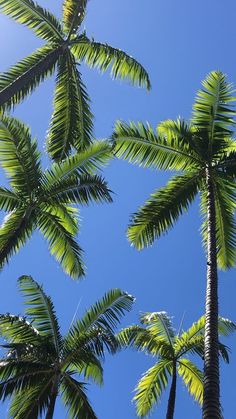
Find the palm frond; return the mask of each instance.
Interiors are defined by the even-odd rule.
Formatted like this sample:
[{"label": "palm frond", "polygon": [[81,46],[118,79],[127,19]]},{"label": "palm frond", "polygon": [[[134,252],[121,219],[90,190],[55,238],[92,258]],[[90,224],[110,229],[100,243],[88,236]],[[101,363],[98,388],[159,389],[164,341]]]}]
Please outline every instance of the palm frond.
[{"label": "palm frond", "polygon": [[217,162],[216,167],[220,171],[221,171],[226,175],[232,177],[234,181],[236,177],[236,150],[230,150],[230,146],[228,152],[224,153],[219,162]]},{"label": "palm frond", "polygon": [[46,78],[52,75],[54,71],[58,58],[63,52],[63,46],[45,45],[37,50],[27,57],[23,59],[13,66],[6,72],[2,73],[0,76],[0,106],[2,109],[9,108],[21,102],[26,97]]},{"label": "palm frond", "polygon": [[85,419],[98,419],[92,408],[85,393],[85,387],[83,383],[80,383],[67,374],[64,374],[62,384],[61,382],[62,399],[65,405],[68,409],[69,418],[78,419],[82,418]]},{"label": "palm frond", "polygon": [[51,253],[61,265],[64,271],[73,278],[77,278],[84,275],[84,266],[82,260],[82,251],[81,249],[74,239],[71,233],[65,229],[64,225],[62,220],[54,215],[55,214],[50,214],[50,207],[42,207],[37,217],[39,229],[47,240],[49,245],[49,248]]},{"label": "palm frond", "polygon": [[140,318],[141,323],[145,325],[146,325],[148,331],[155,336],[165,340],[167,345],[173,346],[175,335],[171,319],[167,314],[166,312],[146,312],[148,313],[143,313]]},{"label": "palm frond", "polygon": [[25,344],[29,343],[33,345],[36,345],[43,342],[37,329],[29,322],[23,317],[8,314],[2,315],[1,313],[0,318],[0,334],[7,342],[11,342]]},{"label": "palm frond", "polygon": [[191,361],[187,359],[181,358],[182,359],[178,361],[178,372],[179,374],[182,378],[189,392],[194,398],[198,403],[202,404],[203,398],[203,374]]},{"label": "palm frond", "polygon": [[29,128],[17,119],[5,116],[2,116],[0,123],[0,163],[10,181],[10,183],[14,190],[21,192],[21,196],[27,195],[27,197],[32,196],[33,190],[38,188],[41,176],[40,160],[39,159],[40,154],[38,150],[36,141],[32,141]]},{"label": "palm frond", "polygon": [[71,367],[80,375],[83,375],[86,380],[91,380],[97,384],[100,385],[104,384],[103,383],[103,369],[100,361],[92,352],[88,353],[87,351],[87,359],[82,356],[80,356],[80,352],[78,347],[77,355],[78,353],[78,359],[76,359],[76,355],[75,352],[73,358],[68,357],[71,359],[70,364],[69,371]]},{"label": "palm frond", "polygon": [[192,151],[189,144],[189,133],[185,133],[185,137],[183,136],[174,134],[170,135],[170,124],[168,120],[160,124],[159,130],[161,135],[156,134],[149,124],[145,125],[139,121],[136,125],[133,121],[129,124],[118,121],[115,126],[113,137],[115,142],[114,147],[115,154],[118,158],[122,158],[132,163],[145,167],[149,167],[157,169],[176,170],[192,169],[199,166],[201,162],[197,154]]},{"label": "palm frond", "polygon": [[50,169],[45,171],[43,178],[43,183],[44,187],[48,189],[58,185],[58,180],[63,181],[68,178],[74,175],[86,174],[87,173],[93,174],[99,170],[108,163],[111,158],[111,147],[109,142],[105,141],[96,141],[84,150],[77,153],[66,158],[62,162],[53,163]]},{"label": "palm frond", "polygon": [[76,148],[77,152],[87,147],[91,142],[93,127],[93,116],[90,110],[89,102],[90,102],[85,86],[82,81],[79,71],[77,70],[74,58],[69,51],[59,58],[58,69],[54,101],[54,110],[51,121],[49,132],[47,138],[47,149],[50,156],[55,160],[60,160],[68,155],[72,148]]},{"label": "palm frond", "polygon": [[202,89],[199,90],[193,107],[193,115],[192,122],[199,129],[205,131],[208,150],[210,156],[212,155],[213,143],[219,141],[226,136],[231,137],[232,133],[232,127],[234,124],[233,116],[235,116],[235,110],[233,110],[232,103],[235,99],[233,96],[234,91],[233,89],[233,85],[226,82],[226,76],[219,71],[213,71],[202,81]]},{"label": "palm frond", "polygon": [[156,364],[152,367],[146,372],[138,383],[135,391],[136,393],[133,400],[135,401],[136,405],[137,414],[139,417],[143,417],[149,414],[155,404],[159,401],[163,391],[164,391],[168,384],[168,379],[171,374],[173,366],[173,362],[166,360],[162,360]]},{"label": "palm frond", "polygon": [[132,84],[136,84],[139,86],[144,87],[149,91],[151,87],[149,77],[145,69],[133,58],[124,52],[116,48],[114,48],[106,44],[95,42],[88,39],[85,34],[84,34],[73,40],[73,44],[71,50],[74,55],[79,62],[83,61],[89,66],[93,68],[98,68],[101,72],[105,72],[109,67],[111,70],[111,78],[126,79],[130,80]]},{"label": "palm frond", "polygon": [[86,10],[87,2],[87,0],[64,0],[63,5],[63,28],[65,32],[65,33],[70,34],[69,35],[76,32],[84,19]]},{"label": "palm frond", "polygon": [[92,202],[112,202],[112,198],[106,182],[101,176],[95,175],[83,174],[85,175],[71,177],[60,182],[60,178],[58,181],[58,184],[54,186],[51,190],[45,191],[49,198],[46,198],[46,202],[54,202],[70,203],[86,205]]},{"label": "palm frond", "polygon": [[13,254],[17,253],[21,246],[23,246],[31,235],[34,227],[34,218],[30,211],[26,209],[18,209],[8,214],[4,219],[2,224],[0,228],[0,269],[8,262],[10,258]]},{"label": "palm frond", "polygon": [[62,338],[60,332],[59,324],[55,312],[54,306],[50,297],[45,294],[42,287],[30,276],[21,276],[18,280],[19,287],[22,293],[25,298],[26,311],[26,315],[32,319],[34,325],[40,334],[53,344],[56,353],[59,355],[62,345]]},{"label": "palm frond", "polygon": [[37,3],[32,0],[0,0],[0,9],[5,15],[9,16],[19,23],[27,26],[28,28],[33,29],[37,36],[49,41],[61,40],[63,36],[63,32],[60,24],[53,14],[39,6]]},{"label": "palm frond", "polygon": [[132,216],[127,235],[132,245],[134,245],[138,250],[153,244],[154,240],[158,238],[169,230],[175,223],[183,212],[187,210],[189,206],[193,201],[198,192],[199,183],[201,178],[201,172],[190,172],[179,176],[175,176],[168,182],[166,186],[154,192],[145,204]]},{"label": "palm frond", "polygon": [[51,199],[43,201],[45,202],[45,203],[44,207],[47,212],[53,216],[55,216],[55,218],[60,220],[60,222],[65,229],[67,231],[74,237],[76,236],[79,230],[79,210],[76,208],[60,203],[59,198],[57,202],[57,200],[49,200]]},{"label": "palm frond", "polygon": [[17,208],[18,208],[23,204],[22,201],[21,197],[20,197],[16,194],[10,190],[6,188],[2,187],[0,187],[0,209],[3,210],[8,211],[12,211]]}]

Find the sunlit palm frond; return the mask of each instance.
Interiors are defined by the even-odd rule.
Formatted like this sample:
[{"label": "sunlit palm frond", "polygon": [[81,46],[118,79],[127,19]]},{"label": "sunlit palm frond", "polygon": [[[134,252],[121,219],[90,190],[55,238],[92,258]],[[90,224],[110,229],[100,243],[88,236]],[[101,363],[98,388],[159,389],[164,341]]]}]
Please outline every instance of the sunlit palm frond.
[{"label": "sunlit palm frond", "polygon": [[42,343],[41,337],[38,331],[31,323],[26,320],[26,318],[9,314],[0,315],[0,335],[8,342],[12,343],[12,342],[25,344],[30,342],[30,344],[35,345]]},{"label": "sunlit palm frond", "polygon": [[89,104],[89,98],[79,72],[76,68],[74,58],[69,51],[59,58],[58,69],[54,101],[54,110],[47,139],[47,151],[54,160],[65,158],[74,147],[78,151],[87,147],[91,142],[93,126],[93,118]]},{"label": "sunlit palm frond", "polygon": [[143,417],[149,414],[155,404],[159,401],[163,391],[164,391],[168,384],[168,377],[172,371],[173,365],[172,361],[162,360],[147,371],[143,376],[139,382],[135,390],[136,393],[133,400],[135,401],[136,405],[137,414],[139,417]]},{"label": "sunlit palm frond", "polygon": [[0,209],[3,210],[8,211],[12,211],[17,208],[20,208],[23,203],[22,204],[22,199],[16,194],[10,190],[6,188],[2,187],[0,187]]},{"label": "sunlit palm frond", "polygon": [[87,4],[88,0],[64,0],[63,5],[63,28],[65,32],[65,33],[70,34],[75,33],[80,26],[85,17],[86,9]]},{"label": "sunlit palm frond", "polygon": [[128,79],[133,83],[146,88],[149,90],[151,86],[148,74],[141,64],[140,64],[133,58],[124,52],[116,48],[114,48],[106,44],[95,42],[90,40],[83,34],[76,39],[78,40],[73,40],[73,44],[71,50],[74,55],[79,62],[84,61],[89,66],[98,69],[103,72],[110,68],[111,70],[111,76],[116,79]]},{"label": "sunlit palm frond", "polygon": [[140,320],[142,324],[146,325],[148,331],[156,337],[163,339],[168,345],[173,346],[175,336],[175,332],[172,323],[171,316],[170,318],[166,312],[150,312],[152,313],[147,312],[149,313],[144,313],[140,316]]},{"label": "sunlit palm frond", "polygon": [[40,334],[42,336],[48,340],[52,344],[55,349],[56,353],[59,354],[62,346],[62,338],[60,332],[59,324],[51,298],[46,295],[41,286],[39,286],[37,282],[33,280],[32,276],[21,276],[18,280],[19,287],[22,293],[25,298],[26,311],[26,315],[32,319],[34,325]]},{"label": "sunlit palm frond", "polygon": [[31,29],[40,37],[46,40],[52,41],[53,40],[61,40],[63,35],[62,29],[60,24],[53,14],[39,6],[37,3],[32,0],[0,0],[0,10],[5,14],[9,16],[19,23],[25,25]]},{"label": "sunlit palm frond", "polygon": [[58,58],[63,52],[63,46],[46,45],[38,49],[30,55],[20,61],[9,69],[7,72],[1,73],[0,78],[0,109],[9,108],[21,102],[26,97],[45,79],[53,74]]},{"label": "sunlit palm frond", "polygon": [[197,172],[190,172],[179,176],[175,176],[168,182],[166,186],[154,192],[144,205],[144,206],[139,209],[137,213],[133,214],[128,230],[128,237],[132,245],[134,245],[138,250],[153,244],[154,240],[169,230],[175,223],[183,212],[188,210],[189,205],[192,203],[198,192],[199,184],[201,177],[201,173]]},{"label": "sunlit palm frond", "polygon": [[[145,125],[140,122],[136,124],[132,122],[128,124],[117,121],[113,135],[114,143],[114,151],[116,156],[127,160],[132,163],[145,167],[153,167],[157,169],[179,170],[190,169],[199,166],[201,162],[194,152],[190,150],[189,144],[177,136],[170,136],[168,130],[160,136],[155,133],[149,124]],[[163,127],[164,130],[164,123],[162,123]]]},{"label": "sunlit palm frond", "polygon": [[189,392],[194,398],[195,400],[201,404],[202,404],[203,398],[203,374],[191,361],[187,359],[181,358],[178,362],[178,372],[179,374],[182,378]]}]

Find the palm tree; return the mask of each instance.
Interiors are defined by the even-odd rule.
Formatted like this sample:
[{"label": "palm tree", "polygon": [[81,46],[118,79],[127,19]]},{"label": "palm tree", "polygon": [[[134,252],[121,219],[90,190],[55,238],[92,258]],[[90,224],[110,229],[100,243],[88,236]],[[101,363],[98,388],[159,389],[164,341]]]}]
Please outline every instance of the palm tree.
[{"label": "palm tree", "polygon": [[5,400],[10,397],[12,398],[9,414],[11,418],[18,419],[36,418],[46,411],[46,419],[52,419],[57,396],[61,394],[63,402],[68,409],[69,417],[73,418],[96,419],[96,416],[87,398],[85,383],[78,381],[74,375],[82,375],[85,380],[89,379],[100,385],[103,383],[103,370],[101,362],[104,356],[104,350],[114,353],[118,347],[118,343],[114,335],[114,330],[121,316],[132,307],[133,297],[118,289],[114,289],[105,294],[103,298],[97,302],[88,310],[82,318],[71,325],[65,337],[62,336],[52,300],[45,293],[40,285],[29,276],[22,276],[18,281],[20,289],[26,300],[26,318],[7,314],[0,316],[0,332],[7,342],[2,346],[8,350],[7,354],[0,362],[0,399]]},{"label": "palm tree", "polygon": [[91,143],[93,120],[89,104],[89,98],[79,72],[79,63],[84,62],[91,67],[95,67],[103,72],[110,67],[112,77],[122,79],[127,78],[134,84],[150,88],[149,78],[143,67],[134,59],[120,50],[107,45],[90,40],[82,30],[83,21],[86,14],[87,0],[64,0],[62,22],[58,21],[52,13],[44,9],[32,0],[0,0],[0,10],[18,22],[33,30],[35,34],[47,43],[22,60],[0,76],[0,107],[7,108],[18,103],[34,90],[45,78],[53,74],[57,67],[56,84],[54,103],[54,110],[47,140],[48,151],[53,159],[61,159],[70,152],[71,148],[78,150],[82,149]]},{"label": "palm tree", "polygon": [[0,163],[7,175],[11,188],[0,187],[0,209],[10,212],[5,218],[0,228],[0,269],[9,259],[30,237],[34,229],[39,229],[48,242],[50,251],[60,263],[65,272],[75,278],[84,274],[81,249],[75,240],[78,230],[78,210],[72,205],[77,204],[86,205],[92,202],[111,202],[110,192],[104,179],[97,175],[96,171],[109,160],[111,152],[109,143],[104,141],[92,143],[87,149],[65,159],[59,163],[54,163],[47,170],[43,171],[40,162],[40,154],[35,140],[31,140],[30,131],[24,124],[14,118],[3,116],[0,122]]},{"label": "palm tree", "polygon": [[202,229],[203,242],[207,250],[207,268],[205,345],[204,362],[204,385],[203,418],[220,418],[219,362],[218,357],[218,292],[217,261],[219,267],[224,269],[234,265],[236,256],[236,228],[234,216],[235,208],[236,144],[232,137],[235,113],[231,105],[234,100],[233,93],[233,86],[226,82],[226,76],[219,71],[212,71],[202,83],[203,87],[198,93],[193,108],[193,116],[189,123],[182,119],[162,121],[157,128],[157,135],[149,125],[118,123],[115,128],[114,137],[116,141],[115,151],[117,156],[146,167],[168,170],[181,171],[180,175],[173,176],[166,186],[154,192],[146,203],[133,216],[128,231],[129,240],[136,248],[141,249],[152,244],[155,240],[170,229],[199,193],[201,198],[201,212],[204,218]]},{"label": "palm tree", "polygon": [[[171,384],[167,410],[166,419],[173,419],[175,406],[177,378],[177,374],[181,377],[190,394],[193,396],[196,401],[202,404],[203,392],[203,374],[193,362],[188,359],[188,354],[196,354],[203,357],[205,317],[203,316],[185,332],[175,334],[171,319],[165,312],[156,312],[152,313],[145,313],[140,316],[140,320],[144,327],[134,325],[124,329],[117,335],[120,343],[123,347],[130,346],[138,350],[149,354],[154,357],[157,357],[157,362],[143,375],[136,388],[136,393],[133,400],[136,402],[137,413],[139,417],[143,417],[149,414],[151,410],[161,397],[162,393],[168,386],[169,379],[171,379]],[[218,326],[220,334],[226,336],[236,329],[236,325],[227,319],[219,318]],[[229,363],[228,348],[220,342],[219,350],[224,360]]]}]

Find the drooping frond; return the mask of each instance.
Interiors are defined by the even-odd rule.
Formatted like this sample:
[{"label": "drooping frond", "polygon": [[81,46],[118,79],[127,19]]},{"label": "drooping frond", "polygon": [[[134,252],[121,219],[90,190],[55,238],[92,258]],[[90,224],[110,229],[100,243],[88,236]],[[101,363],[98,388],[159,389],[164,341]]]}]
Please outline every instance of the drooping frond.
[{"label": "drooping frond", "polygon": [[10,183],[14,190],[19,191],[22,196],[30,197],[34,191],[39,185],[41,173],[39,157],[40,155],[38,150],[36,141],[32,141],[29,128],[17,119],[3,116],[0,122],[0,163],[10,181]]},{"label": "drooping frond", "polygon": [[33,345],[36,345],[42,342],[41,336],[40,336],[38,331],[34,328],[32,324],[25,319],[27,318],[7,314],[5,315],[0,315],[0,335],[9,342],[20,343],[22,344],[29,343]]},{"label": "drooping frond", "polygon": [[63,46],[45,45],[37,50],[27,57],[23,59],[13,66],[6,72],[5,72],[0,75],[0,108],[9,108],[21,102],[26,97],[46,78],[53,74],[58,58],[63,52]]},{"label": "drooping frond", "polygon": [[43,178],[43,184],[48,188],[52,188],[58,185],[58,181],[63,181],[73,175],[78,175],[88,173],[94,174],[96,172],[107,164],[111,158],[111,147],[108,141],[96,141],[84,150],[77,153],[68,157],[61,162],[53,163],[49,170],[45,170]]},{"label": "drooping frond", "polygon": [[82,261],[82,251],[80,247],[76,242],[70,232],[66,230],[60,218],[56,218],[54,214],[49,214],[50,207],[42,206],[37,216],[38,224],[40,230],[48,242],[51,254],[56,258],[61,265],[63,269],[67,274],[76,279],[77,278],[84,275],[84,265]]},{"label": "drooping frond", "polygon": [[0,187],[0,209],[3,210],[8,211],[12,211],[16,208],[18,208],[22,205],[22,201],[20,197],[21,196],[19,196],[10,190],[6,188],[2,187]]},{"label": "drooping frond", "polygon": [[162,360],[156,364],[145,373],[139,382],[135,390],[136,393],[133,400],[135,401],[136,405],[137,415],[140,417],[144,417],[149,414],[153,407],[159,400],[163,392],[168,384],[168,379],[171,374],[173,366],[173,362],[168,360]]},{"label": "drooping frond", "polygon": [[[235,209],[236,202],[235,187],[233,182],[227,179],[224,174],[215,176],[214,187],[215,212],[216,214],[216,232],[217,254],[217,261],[219,268],[224,269],[234,266],[236,259],[236,236]],[[203,243],[206,249],[207,243],[207,193],[205,189],[201,193],[201,204],[200,208],[204,220],[202,226],[202,231]]]},{"label": "drooping frond", "polygon": [[78,234],[79,228],[79,211],[77,208],[62,204],[59,200],[50,200],[49,198],[48,202],[45,198],[45,208],[53,217],[54,215],[56,219],[60,219],[60,222],[65,229],[67,231],[74,237]]},{"label": "drooping frond", "polygon": [[41,417],[45,411],[49,403],[50,392],[52,385],[52,378],[51,376],[46,380],[41,380],[34,388],[30,388],[23,391],[21,391],[13,396],[9,410],[9,417],[13,419],[30,419],[34,418]]},{"label": "drooping frond", "polygon": [[30,214],[29,210],[17,209],[5,217],[3,222],[0,228],[0,269],[9,261],[10,257],[14,254],[26,243],[27,239],[31,236],[34,226],[34,219],[32,214]]},{"label": "drooping frond", "polygon": [[32,276],[21,276],[18,280],[19,287],[25,298],[26,311],[26,315],[32,319],[34,325],[40,334],[42,336],[46,338],[52,344],[55,349],[56,353],[59,355],[62,344],[62,340],[59,327],[58,320],[56,316],[54,306],[50,297],[46,295],[41,286],[39,286],[37,282],[33,280]]},{"label": "drooping frond", "polygon": [[0,11],[9,16],[19,23],[27,26],[28,28],[33,29],[36,34],[40,37],[46,40],[51,41],[61,40],[63,35],[62,29],[60,24],[53,14],[39,6],[37,3],[32,0],[0,0]]},{"label": "drooping frond", "polygon": [[203,398],[203,373],[189,360],[184,358],[180,358],[182,359],[178,361],[178,372],[179,374],[182,378],[189,392],[194,398],[195,400],[201,404],[202,404]]},{"label": "drooping frond", "polygon": [[63,5],[63,28],[66,34],[72,34],[76,32],[84,19],[86,10],[87,2],[87,0],[64,0]]},{"label": "drooping frond", "polygon": [[[223,154],[223,155],[220,160],[216,166],[217,167],[219,171],[221,171],[226,175],[233,178],[234,181],[236,177],[236,150],[229,150],[228,153]],[[235,147],[236,145],[236,140],[235,142]]]},{"label": "drooping frond", "polygon": [[115,79],[128,79],[134,84],[136,84],[149,90],[151,88],[149,77],[145,69],[133,58],[124,52],[108,45],[89,40],[84,34],[77,38],[78,42],[74,39],[71,51],[79,62],[84,61],[89,67],[96,68],[103,72],[110,68],[111,70],[111,77]]},{"label": "drooping frond", "polygon": [[152,167],[157,169],[178,170],[182,170],[186,169],[191,170],[191,168],[199,166],[200,160],[194,151],[191,150],[189,143],[188,137],[183,137],[179,135],[170,135],[169,130],[166,126],[168,120],[160,125],[160,135],[157,135],[149,124],[145,125],[140,122],[136,124],[132,122],[128,124],[117,121],[113,135],[115,143],[114,148],[115,155],[119,158],[125,159],[132,163],[145,167]]},{"label": "drooping frond", "polygon": [[50,156],[55,160],[64,158],[68,155],[72,148],[76,148],[77,151],[82,150],[88,146],[91,142],[93,126],[93,118],[89,104],[89,98],[84,85],[81,79],[79,71],[77,70],[74,58],[69,51],[59,58],[58,69],[54,101],[54,110],[47,139],[47,149]]},{"label": "drooping frond", "polygon": [[235,116],[235,111],[233,110],[232,103],[235,99],[233,96],[234,91],[233,89],[233,85],[226,82],[226,76],[219,71],[213,71],[202,81],[202,89],[199,90],[193,107],[193,116],[192,120],[193,124],[205,133],[206,140],[208,148],[209,157],[212,157],[213,143],[222,140],[222,138],[232,136],[232,127],[234,124],[233,116]]},{"label": "drooping frond", "polygon": [[173,346],[175,335],[171,319],[167,314],[166,312],[146,312],[148,313],[143,313],[140,318],[141,323],[145,325],[146,325],[148,331],[155,336],[159,338],[159,337],[165,341],[167,345]]},{"label": "drooping frond", "polygon": [[236,331],[236,323],[235,323],[230,320],[226,318],[224,318],[220,316],[218,320],[218,329],[219,335],[227,337],[228,336],[232,333]]},{"label": "drooping frond", "polygon": [[62,384],[61,382],[62,399],[65,405],[68,409],[69,418],[74,419],[81,419],[79,418],[88,419],[98,419],[92,408],[85,393],[85,387],[83,383],[80,383],[67,374],[64,374]]},{"label": "drooping frond", "polygon": [[139,250],[153,244],[154,240],[158,238],[169,230],[175,223],[183,212],[187,210],[189,206],[193,201],[198,191],[199,182],[202,174],[198,172],[187,172],[187,173],[179,176],[175,176],[168,182],[166,186],[154,192],[145,204],[132,217],[128,230],[128,237],[131,243]]},{"label": "drooping frond", "polygon": [[[68,358],[70,358],[69,364],[78,374],[83,376],[86,380],[91,380],[97,384],[100,385],[104,384],[103,383],[103,369],[100,360],[93,353],[88,351],[87,353],[88,357],[84,359],[83,360],[83,356],[80,356],[79,346],[78,344],[78,348],[77,352],[78,356],[76,358],[76,352],[74,352],[73,357],[71,359],[68,353]],[[70,366],[69,369],[70,371]]]},{"label": "drooping frond", "polygon": [[101,177],[97,175],[93,175],[85,174],[86,175],[75,176],[65,179],[61,183],[59,178],[58,184],[54,186],[51,190],[44,190],[48,196],[46,199],[47,202],[55,202],[70,203],[86,205],[92,202],[112,202],[112,198],[106,181]]}]

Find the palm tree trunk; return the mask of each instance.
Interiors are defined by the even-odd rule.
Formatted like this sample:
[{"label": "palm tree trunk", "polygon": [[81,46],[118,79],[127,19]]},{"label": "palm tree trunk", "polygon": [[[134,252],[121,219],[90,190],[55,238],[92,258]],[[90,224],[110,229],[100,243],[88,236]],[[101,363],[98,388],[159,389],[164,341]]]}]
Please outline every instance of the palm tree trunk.
[{"label": "palm tree trunk", "polygon": [[40,75],[46,71],[54,64],[55,64],[59,56],[64,51],[64,47],[65,46],[61,45],[50,52],[33,66],[26,71],[19,77],[17,78],[11,83],[0,91],[0,107],[1,107],[8,103],[11,98],[15,95],[21,90],[29,86],[31,81],[36,78],[40,79]]},{"label": "palm tree trunk", "polygon": [[169,397],[168,402],[168,406],[167,410],[166,419],[173,419],[174,415],[175,404],[176,394],[177,373],[176,370],[176,363],[174,360],[173,365],[173,371],[172,380]]},{"label": "palm tree trunk", "polygon": [[207,253],[207,275],[206,298],[205,315],[206,319],[205,328],[204,357],[204,383],[203,406],[203,419],[221,419],[220,404],[220,392],[219,369],[218,335],[218,287],[217,264],[216,230],[215,204],[214,199],[214,188],[211,176],[211,174],[209,166],[206,170],[207,202],[207,207],[208,227],[207,232],[208,236]]}]

